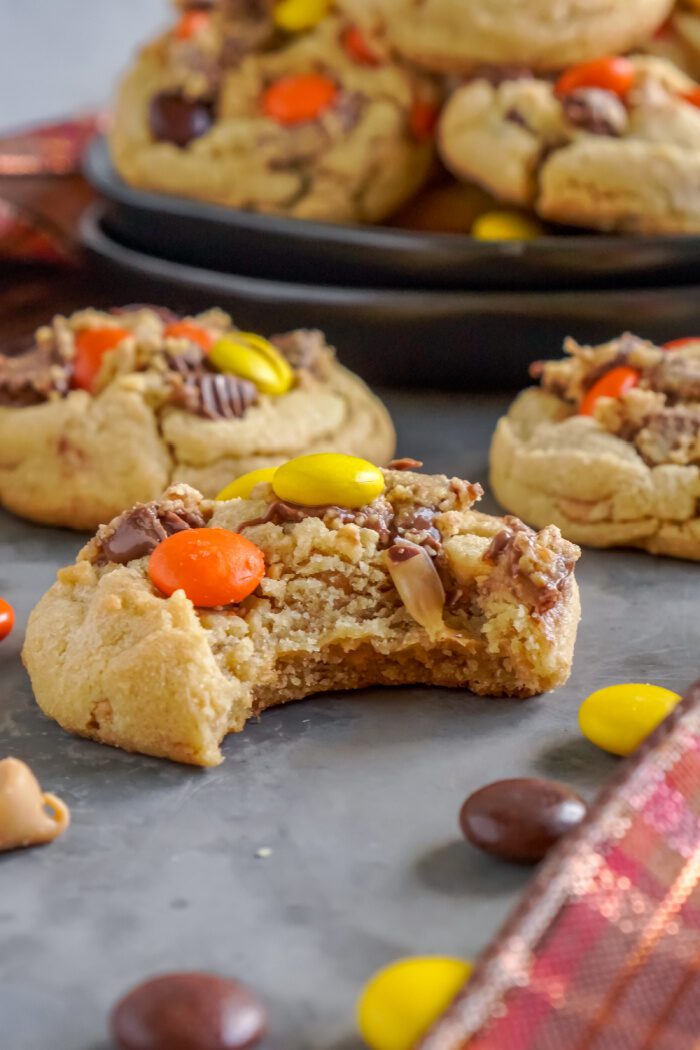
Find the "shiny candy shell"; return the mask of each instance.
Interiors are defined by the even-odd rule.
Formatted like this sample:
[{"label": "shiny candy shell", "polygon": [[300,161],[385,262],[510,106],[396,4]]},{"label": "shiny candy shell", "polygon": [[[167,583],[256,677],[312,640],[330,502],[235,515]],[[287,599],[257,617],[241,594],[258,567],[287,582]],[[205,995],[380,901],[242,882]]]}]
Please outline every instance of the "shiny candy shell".
[{"label": "shiny candy shell", "polygon": [[616,755],[625,756],[631,754],[670,713],[680,700],[679,695],[663,687],[649,684],[628,683],[603,688],[590,695],[583,703],[579,711],[579,725],[584,736],[590,741],[602,749]]},{"label": "shiny candy shell", "polygon": [[234,332],[218,339],[210,351],[209,358],[214,367],[221,372],[235,375],[253,382],[260,392],[272,396],[280,396],[288,392],[292,385],[294,378],[293,370],[281,353],[266,339],[253,333]]},{"label": "shiny candy shell", "polygon": [[275,467],[257,469],[241,475],[222,490],[215,498],[219,501],[226,501],[238,498],[246,499],[250,498],[256,486],[266,483],[271,484],[277,470]]},{"label": "shiny candy shell", "polygon": [[449,1006],[471,974],[472,965],[462,960],[449,957],[427,956],[400,959],[376,973],[364,987],[357,1004],[357,1022],[360,1033],[369,1050],[411,1050],[432,1025]]},{"label": "shiny candy shell", "polygon": [[312,28],[321,22],[329,13],[331,6],[331,0],[280,0],[275,7],[274,18],[276,25],[287,32],[300,32]]},{"label": "shiny candy shell", "polygon": [[500,210],[494,210],[483,214],[476,219],[472,228],[472,235],[476,240],[491,241],[520,241],[536,239],[544,234],[544,229],[535,219],[516,211]]},{"label": "shiny candy shell", "polygon": [[321,453],[294,458],[279,467],[271,484],[277,497],[290,502],[307,506],[336,505],[345,508],[359,508],[371,502],[384,491],[385,485],[383,474],[377,467],[364,459],[333,453]]}]

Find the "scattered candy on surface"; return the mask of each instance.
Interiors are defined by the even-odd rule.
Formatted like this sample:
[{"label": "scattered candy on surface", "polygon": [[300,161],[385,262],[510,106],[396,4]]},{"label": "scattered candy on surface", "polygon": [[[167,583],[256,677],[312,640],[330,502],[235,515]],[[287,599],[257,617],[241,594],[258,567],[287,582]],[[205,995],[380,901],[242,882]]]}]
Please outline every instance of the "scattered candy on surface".
[{"label": "scattered candy on surface", "polygon": [[73,385],[78,388],[92,393],[101,368],[104,356],[107,352],[117,347],[121,342],[130,337],[131,333],[127,329],[115,328],[106,328],[102,329],[85,329],[77,333],[75,337],[75,352],[73,378]]},{"label": "scattered candy on surface", "polygon": [[235,980],[204,973],[175,973],[162,975],[148,980],[132,989],[113,1008],[110,1018],[111,1034],[119,1050],[245,1050],[257,1044],[266,1031],[265,1011],[259,1000],[246,986]]},{"label": "scattered candy on surface", "polygon": [[256,486],[265,483],[271,484],[277,470],[276,466],[268,468],[262,468],[243,474],[228,485],[216,497],[216,501],[226,501],[238,498],[249,499]]},{"label": "scattered candy on surface", "polygon": [[70,823],[70,811],[62,801],[52,794],[43,792],[31,769],[24,762],[11,757],[0,761],[0,852],[29,847],[51,842],[66,831]]},{"label": "scattered candy on surface", "polygon": [[634,369],[627,366],[620,366],[611,370],[604,375],[591,387],[582,400],[579,409],[579,414],[591,416],[595,415],[595,408],[599,399],[604,397],[617,399],[639,384],[640,374]]},{"label": "scattered candy on surface", "polygon": [[560,96],[566,96],[582,88],[597,88],[609,91],[624,99],[634,85],[636,78],[635,67],[629,59],[619,56],[611,56],[585,62],[570,68],[560,77],[555,86],[555,93]]},{"label": "scattered candy on surface", "polygon": [[289,502],[307,506],[318,506],[333,505],[353,509],[366,505],[381,495],[385,488],[383,473],[370,462],[356,457],[333,453],[321,453],[294,458],[277,469],[272,484],[276,496]]},{"label": "scattered candy on surface", "polygon": [[277,26],[287,32],[298,32],[313,28],[327,16],[332,6],[332,0],[281,0],[276,6],[274,12],[274,19]]},{"label": "scattered candy on surface", "polygon": [[265,575],[264,555],[258,547],[242,535],[218,528],[185,529],[162,541],[150,556],[148,567],[149,576],[154,586],[168,597],[182,589],[195,606],[202,608],[215,608],[241,602],[255,590]]},{"label": "scattered candy on surface", "polygon": [[200,347],[203,351],[207,352],[211,349],[217,339],[212,333],[194,322],[186,321],[178,321],[166,325],[163,333],[165,337],[170,338],[184,339],[194,343]]},{"label": "scattered candy on surface", "polygon": [[554,844],[582,820],[587,810],[586,802],[564,783],[540,778],[515,778],[497,781],[478,790],[467,798],[460,811],[460,826],[466,839],[477,848],[499,858],[521,864],[537,863],[542,860]]},{"label": "scattered candy on surface", "polygon": [[375,67],[381,64],[381,58],[372,49],[365,36],[357,26],[351,26],[342,34],[342,44],[347,54],[355,61],[359,64],[371,67]]},{"label": "scattered candy on surface", "polygon": [[616,755],[626,756],[632,753],[670,713],[681,699],[679,695],[663,687],[649,684],[628,683],[603,688],[590,695],[582,704],[579,711],[579,725],[583,734],[588,740],[602,749]]},{"label": "scattered candy on surface", "polygon": [[13,607],[4,599],[0,598],[0,641],[7,637],[13,629],[15,621],[15,615]]},{"label": "scattered candy on surface", "polygon": [[269,341],[253,333],[237,332],[220,338],[214,343],[209,356],[212,363],[220,372],[233,374],[253,382],[260,392],[272,396],[280,396],[288,392],[294,382],[294,373],[288,362]]},{"label": "scattered candy on surface", "polygon": [[214,123],[214,113],[212,104],[208,100],[189,98],[177,89],[161,91],[153,97],[149,107],[149,125],[152,136],[157,141],[169,143],[183,149],[191,142],[207,133]]},{"label": "scattered candy on surface", "polygon": [[211,21],[210,13],[205,10],[195,8],[184,12],[173,31],[176,38],[180,40],[189,40],[208,28]]},{"label": "scattered candy on surface", "polygon": [[330,77],[317,73],[309,73],[286,76],[272,84],[265,91],[262,98],[262,110],[265,115],[281,124],[295,124],[315,120],[334,103],[339,93],[337,85]]},{"label": "scattered candy on surface", "polygon": [[510,210],[493,210],[480,215],[475,221],[472,227],[471,234],[476,239],[486,241],[516,241],[531,240],[543,236],[545,231],[541,224],[534,219],[519,212]]},{"label": "scattered candy on surface", "polygon": [[364,987],[357,1004],[357,1021],[360,1034],[370,1050],[412,1050],[418,1041],[449,1006],[470,976],[473,967],[465,961],[450,957],[429,956],[400,959],[376,973]]}]

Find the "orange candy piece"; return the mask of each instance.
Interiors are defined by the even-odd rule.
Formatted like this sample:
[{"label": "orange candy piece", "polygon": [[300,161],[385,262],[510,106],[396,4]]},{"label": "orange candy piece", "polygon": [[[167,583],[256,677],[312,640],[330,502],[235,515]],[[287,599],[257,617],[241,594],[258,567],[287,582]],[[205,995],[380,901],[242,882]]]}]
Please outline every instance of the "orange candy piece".
[{"label": "orange candy piece", "polygon": [[241,602],[255,590],[265,575],[264,555],[258,547],[242,535],[219,528],[201,528],[179,531],[161,542],[150,557],[148,567],[149,576],[154,586],[168,597],[182,589],[195,606],[202,608],[214,608]]},{"label": "orange candy piece", "polygon": [[640,373],[634,369],[626,366],[620,366],[613,369],[600,378],[591,388],[582,400],[579,410],[579,414],[593,416],[595,412],[595,407],[598,400],[603,397],[618,398],[638,384],[640,379]]},{"label": "orange candy piece", "polygon": [[132,334],[128,330],[119,328],[107,328],[103,329],[85,329],[77,333],[75,339],[75,351],[73,381],[73,386],[92,393],[95,382],[101,368],[104,354],[113,349]]},{"label": "orange candy piece", "polygon": [[439,113],[437,107],[431,103],[422,100],[416,99],[413,103],[409,116],[409,127],[412,135],[416,140],[420,141],[431,138],[433,136]]},{"label": "orange candy piece", "polygon": [[164,334],[166,337],[186,339],[200,346],[202,350],[206,352],[210,350],[217,338],[213,334],[195,323],[187,321],[179,321],[168,324],[164,329]]},{"label": "orange candy piece", "polygon": [[264,93],[262,99],[262,108],[265,115],[283,124],[294,124],[314,120],[334,102],[338,94],[338,87],[332,79],[321,74],[312,73],[286,76],[271,84]]},{"label": "orange candy piece", "polygon": [[186,40],[190,39],[208,27],[210,20],[210,15],[208,11],[193,9],[184,13],[175,27],[173,31],[175,37],[180,40]]},{"label": "orange candy piece", "polygon": [[366,66],[375,67],[379,65],[381,61],[379,56],[373,52],[361,30],[356,26],[352,26],[345,31],[342,37],[342,44],[347,54],[358,63]]},{"label": "orange candy piece", "polygon": [[663,349],[670,351],[677,350],[693,344],[700,344],[700,336],[694,337],[686,337],[673,340],[664,344]]},{"label": "orange candy piece", "polygon": [[6,638],[11,632],[14,626],[15,618],[15,614],[12,606],[6,601],[0,598],[0,640]]},{"label": "orange candy piece", "polygon": [[700,86],[688,92],[681,93],[681,98],[685,101],[699,108],[700,108]]},{"label": "orange candy piece", "polygon": [[636,77],[634,65],[627,58],[611,56],[582,63],[567,70],[556,83],[555,91],[558,96],[566,96],[581,88],[597,88],[609,91],[624,99],[634,85]]}]

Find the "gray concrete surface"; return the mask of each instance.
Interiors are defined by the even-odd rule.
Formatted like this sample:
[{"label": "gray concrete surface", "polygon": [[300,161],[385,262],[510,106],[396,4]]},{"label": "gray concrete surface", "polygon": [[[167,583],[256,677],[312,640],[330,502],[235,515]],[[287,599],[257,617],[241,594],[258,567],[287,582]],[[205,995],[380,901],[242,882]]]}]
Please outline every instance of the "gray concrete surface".
[{"label": "gray concrete surface", "polygon": [[169,19],[169,0],[0,0],[0,132],[30,123],[86,111],[108,102],[117,78],[128,62],[136,47]]},{"label": "gray concrete surface", "polygon": [[[30,526],[4,515],[0,520],[0,592],[18,608],[19,629],[0,646],[0,755],[15,754],[31,763],[46,788],[59,793],[72,807],[73,826],[63,839],[49,847],[0,857],[0,1047],[4,1050],[107,1050],[105,1019],[109,1006],[126,988],[152,973],[185,968],[217,970],[249,980],[270,1005],[271,1031],[263,1050],[359,1050],[353,1019],[354,1001],[363,982],[376,968],[403,954],[445,952],[472,957],[489,941],[529,878],[529,872],[488,860],[460,841],[456,828],[459,805],[471,790],[499,776],[541,774],[559,777],[591,796],[617,763],[579,737],[576,711],[584,695],[605,684],[644,679],[680,689],[697,675],[697,568],[631,553],[585,553],[580,569],[584,614],[572,680],[556,694],[524,702],[477,699],[460,692],[419,689],[325,696],[271,712],[226,743],[226,764],[207,773],[123,753],[68,736],[40,715],[18,658],[26,615],[62,563],[72,559],[81,542],[75,535]],[[387,398],[399,425],[401,454],[424,456],[427,467],[485,481],[488,439],[501,401],[399,394]],[[273,850],[266,860],[255,856],[261,846]]]}]

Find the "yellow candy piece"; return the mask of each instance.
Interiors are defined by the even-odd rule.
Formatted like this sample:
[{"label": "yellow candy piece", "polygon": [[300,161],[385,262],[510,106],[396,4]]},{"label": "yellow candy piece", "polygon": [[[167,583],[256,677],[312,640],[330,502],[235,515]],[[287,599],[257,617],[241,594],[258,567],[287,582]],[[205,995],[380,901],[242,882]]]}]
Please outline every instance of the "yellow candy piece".
[{"label": "yellow candy piece", "polygon": [[543,235],[544,229],[535,219],[516,211],[496,210],[482,214],[474,223],[472,229],[472,236],[476,239],[486,241],[533,240]]},{"label": "yellow candy piece", "polygon": [[220,338],[211,349],[209,359],[218,371],[233,374],[253,382],[262,393],[274,396],[284,395],[291,388],[294,378],[293,370],[286,360],[269,341],[253,333],[235,332]]},{"label": "yellow candy piece", "polygon": [[602,688],[589,696],[582,704],[579,711],[579,726],[584,736],[600,748],[613,754],[623,756],[631,754],[667,716],[680,700],[680,695],[657,685],[629,683]]},{"label": "yellow candy piece", "polygon": [[276,25],[287,32],[298,32],[312,28],[322,21],[328,14],[332,5],[332,0],[283,0],[275,7],[274,17]]},{"label": "yellow candy piece", "polygon": [[396,961],[374,975],[364,987],[357,1004],[357,1023],[361,1037],[371,1050],[413,1050],[418,1041],[449,1006],[470,976],[472,969],[470,964],[460,959],[436,956],[407,958]]},{"label": "yellow candy piece", "polygon": [[359,508],[374,500],[384,491],[385,485],[383,474],[377,467],[364,459],[333,453],[322,453],[299,457],[291,460],[279,467],[272,482],[274,492],[281,499],[306,506],[337,505],[344,508]]},{"label": "yellow candy piece", "polygon": [[238,498],[249,499],[254,488],[263,483],[271,484],[277,468],[272,466],[271,468],[262,468],[245,473],[225,487],[216,497],[216,501],[226,501]]}]

